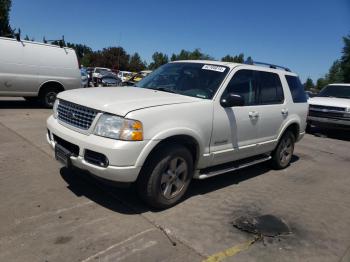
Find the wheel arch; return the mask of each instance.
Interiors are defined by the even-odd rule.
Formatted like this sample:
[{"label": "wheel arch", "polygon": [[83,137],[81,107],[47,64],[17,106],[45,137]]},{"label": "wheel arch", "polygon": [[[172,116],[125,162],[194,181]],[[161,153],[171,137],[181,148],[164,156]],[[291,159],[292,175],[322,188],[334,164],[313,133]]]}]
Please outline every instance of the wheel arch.
[{"label": "wheel arch", "polygon": [[40,95],[43,90],[44,90],[48,87],[54,87],[58,89],[60,93],[61,92],[65,90],[65,89],[62,83],[56,80],[48,80],[42,83],[41,84],[39,88],[38,95]]},{"label": "wheel arch", "polygon": [[279,135],[277,141],[279,141],[284,134],[288,131],[292,131],[292,132],[294,136],[296,141],[297,141],[300,134],[300,123],[298,121],[294,120],[289,122],[284,126]]},{"label": "wheel arch", "polygon": [[165,146],[171,144],[175,144],[182,145],[188,149],[191,154],[193,158],[193,163],[195,168],[196,166],[200,156],[201,148],[199,143],[197,139],[193,136],[186,134],[179,134],[177,135],[171,135],[164,138],[160,140],[152,140],[145,148],[137,161],[139,163],[136,165],[144,166],[158,150],[160,150]]}]

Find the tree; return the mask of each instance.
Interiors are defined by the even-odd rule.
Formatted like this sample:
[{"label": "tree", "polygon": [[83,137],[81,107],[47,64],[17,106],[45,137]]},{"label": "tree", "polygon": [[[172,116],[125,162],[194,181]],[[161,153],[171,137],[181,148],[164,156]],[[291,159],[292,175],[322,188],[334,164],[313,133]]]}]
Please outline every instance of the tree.
[{"label": "tree", "polygon": [[221,61],[226,62],[244,63],[244,54],[242,53],[237,56],[235,56],[227,55],[221,58]]},{"label": "tree", "polygon": [[341,67],[343,75],[343,81],[346,83],[350,83],[350,35],[347,36],[343,38],[344,44],[343,50],[342,53],[343,53],[341,59]]},{"label": "tree", "polygon": [[153,62],[150,63],[149,68],[149,69],[153,70],[164,64],[168,63],[169,60],[167,55],[160,52],[155,52],[152,56]]},{"label": "tree", "polygon": [[146,67],[145,63],[142,61],[140,55],[136,52],[130,57],[129,66],[129,70],[134,72],[138,72],[145,69]]},{"label": "tree", "polygon": [[13,37],[14,33],[9,23],[9,14],[11,9],[12,1],[10,0],[1,0],[0,3],[0,36],[9,37]]},{"label": "tree", "polygon": [[179,54],[172,54],[171,59],[171,61],[184,60],[210,60],[214,59],[210,56],[201,52],[199,48],[196,48],[193,52],[182,49]]},{"label": "tree", "polygon": [[304,86],[305,90],[310,90],[314,88],[315,87],[312,79],[311,78],[307,78],[306,83],[305,81]]},{"label": "tree", "polygon": [[342,71],[341,62],[338,60],[335,60],[329,70],[328,74],[326,76],[327,82],[330,83],[339,83],[344,82],[343,69]]},{"label": "tree", "polygon": [[67,47],[73,48],[76,52],[79,63],[82,63],[82,60],[84,56],[88,56],[87,55],[92,53],[92,49],[89,47],[83,44],[76,44],[67,42]]},{"label": "tree", "polygon": [[319,91],[320,90],[325,87],[328,83],[326,79],[324,78],[319,78],[316,83],[316,87]]},{"label": "tree", "polygon": [[129,63],[130,55],[121,47],[107,47],[109,48],[104,48],[101,50],[90,54],[90,58],[91,66],[106,67],[118,70],[128,70],[129,68]]}]

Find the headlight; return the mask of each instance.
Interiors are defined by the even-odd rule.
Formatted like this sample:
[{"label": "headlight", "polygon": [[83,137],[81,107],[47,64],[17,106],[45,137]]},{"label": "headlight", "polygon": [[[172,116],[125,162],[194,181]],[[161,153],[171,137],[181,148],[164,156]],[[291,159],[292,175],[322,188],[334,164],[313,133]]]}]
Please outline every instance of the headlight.
[{"label": "headlight", "polygon": [[53,106],[53,110],[54,114],[53,113],[54,118],[57,118],[58,116],[58,111],[59,99],[56,98],[56,99]]},{"label": "headlight", "polygon": [[127,119],[121,117],[108,114],[103,114],[99,119],[94,130],[94,134],[97,135],[114,139],[132,141],[143,141],[143,133],[142,124],[140,121]]}]

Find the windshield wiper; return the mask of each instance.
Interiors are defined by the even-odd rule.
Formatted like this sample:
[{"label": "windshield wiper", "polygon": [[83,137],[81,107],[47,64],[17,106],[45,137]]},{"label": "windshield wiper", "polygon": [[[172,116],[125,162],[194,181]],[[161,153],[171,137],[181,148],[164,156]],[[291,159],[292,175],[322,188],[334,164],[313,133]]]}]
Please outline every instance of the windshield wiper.
[{"label": "windshield wiper", "polygon": [[151,88],[149,89],[156,90],[172,93],[176,93],[176,92],[170,89],[162,87],[158,88]]}]

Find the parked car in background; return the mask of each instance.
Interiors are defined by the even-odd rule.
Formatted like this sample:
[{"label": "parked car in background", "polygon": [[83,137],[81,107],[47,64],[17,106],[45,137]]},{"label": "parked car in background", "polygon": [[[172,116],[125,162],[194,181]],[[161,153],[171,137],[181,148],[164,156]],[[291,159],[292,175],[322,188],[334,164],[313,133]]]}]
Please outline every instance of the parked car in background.
[{"label": "parked car in background", "polygon": [[111,69],[107,68],[99,67],[95,67],[92,72],[92,80],[93,86],[98,86],[99,80],[99,78],[101,78],[103,74],[110,73],[112,73]]},{"label": "parked car in background", "polygon": [[140,73],[133,75],[131,78],[123,82],[123,86],[132,86],[136,84],[138,82],[142,80],[145,76],[143,74]]},{"label": "parked car in background", "polygon": [[95,67],[92,73],[92,77],[95,78],[97,78],[101,76],[101,73],[105,72],[108,71],[106,72],[111,72],[111,69],[107,68],[99,67]]},{"label": "parked car in background", "polygon": [[29,41],[20,40],[0,37],[0,96],[12,96],[23,97],[28,100],[39,100],[44,107],[52,107],[58,93],[65,90],[81,88],[81,75],[76,54],[74,50],[70,48]]},{"label": "parked car in background", "polygon": [[215,61],[197,61],[172,62],[162,66],[138,83],[136,87],[122,88],[95,88],[69,91],[60,94],[54,108],[54,114],[47,119],[47,140],[55,151],[56,158],[66,165],[84,169],[97,176],[119,182],[135,182],[140,196],[150,205],[157,208],[166,208],[174,205],[180,201],[186,192],[193,178],[204,179],[270,160],[273,167],[277,169],[286,168],[291,161],[295,143],[303,137],[305,129],[308,105],[303,87],[297,75],[286,68],[277,69],[273,64],[268,67]]},{"label": "parked car in background", "polygon": [[80,69],[81,75],[81,83],[83,88],[84,88],[88,87],[89,81],[89,77],[87,72],[86,69],[82,68]]},{"label": "parked car in background", "polygon": [[125,82],[129,80],[132,76],[133,75],[132,72],[126,71],[119,71],[117,76],[123,81],[121,82]]},{"label": "parked car in background", "polygon": [[151,72],[152,74],[152,70],[142,70],[144,71],[140,71],[140,74],[144,76],[144,77],[150,74]]},{"label": "parked car in background", "polygon": [[116,74],[109,72],[105,73],[102,73],[101,77],[98,80],[98,86],[104,86],[102,87],[111,86],[121,86],[122,84],[122,82],[120,78],[118,78]]},{"label": "parked car in background", "polygon": [[306,93],[309,99],[310,98],[311,98],[317,95],[317,94],[310,91],[306,91]]},{"label": "parked car in background", "polygon": [[321,127],[334,129],[337,128],[350,128],[350,84],[331,84],[322,89],[320,93],[316,96],[309,99],[309,103],[308,126],[314,125]]}]

